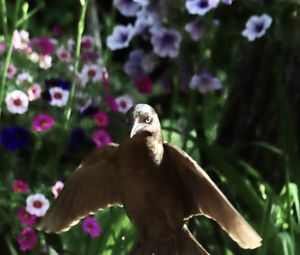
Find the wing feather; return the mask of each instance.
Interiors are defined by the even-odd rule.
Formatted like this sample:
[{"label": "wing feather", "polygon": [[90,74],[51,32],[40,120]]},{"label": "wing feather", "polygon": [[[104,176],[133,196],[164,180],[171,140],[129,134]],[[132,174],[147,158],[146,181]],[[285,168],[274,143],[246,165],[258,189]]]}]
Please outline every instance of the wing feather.
[{"label": "wing feather", "polygon": [[174,167],[179,174],[180,178],[183,182],[183,184],[188,193],[192,198],[193,202],[187,204],[192,205],[192,208],[187,208],[185,211],[189,213],[185,217],[188,217],[201,214],[216,221],[229,235],[234,240],[243,248],[248,249],[253,249],[259,247],[261,244],[262,238],[257,233],[238,212],[232,205],[207,174],[189,155],[180,149],[172,145],[164,144],[165,151],[177,165]]},{"label": "wing feather", "polygon": [[95,150],[91,154],[74,172],[72,176],[68,179],[64,187],[58,197],[50,207],[46,214],[36,228],[49,232],[60,232],[65,231],[77,223],[82,218],[91,213],[104,208],[110,205],[115,204],[121,205],[121,199],[115,181],[114,171],[116,167],[118,146],[117,144],[110,144],[106,146]]}]

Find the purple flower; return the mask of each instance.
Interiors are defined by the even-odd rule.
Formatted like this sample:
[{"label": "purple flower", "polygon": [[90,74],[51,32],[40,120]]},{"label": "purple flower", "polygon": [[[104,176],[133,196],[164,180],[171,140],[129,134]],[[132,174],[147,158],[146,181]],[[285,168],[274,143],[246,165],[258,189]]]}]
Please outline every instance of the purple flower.
[{"label": "purple flower", "polygon": [[129,25],[126,26],[120,25],[115,26],[113,31],[112,35],[108,36],[107,41],[107,46],[112,50],[114,50],[126,48],[128,47],[131,40],[133,38],[134,32],[133,26],[129,24]]},{"label": "purple flower", "polygon": [[101,228],[99,223],[95,218],[91,216],[87,216],[83,221],[82,227],[84,232],[88,235],[93,238],[98,237],[101,233]]},{"label": "purple flower", "polygon": [[191,79],[189,86],[192,89],[196,89],[201,93],[206,93],[210,91],[218,90],[222,88],[222,85],[220,81],[217,77],[212,76],[210,73],[206,72],[203,72],[199,74],[194,74]]},{"label": "purple flower", "polygon": [[202,20],[200,19],[196,19],[190,22],[185,25],[185,29],[190,35],[192,39],[192,40],[197,41],[201,39],[202,39],[204,32],[204,24]]},{"label": "purple flower", "polygon": [[143,50],[139,49],[135,49],[130,52],[129,57],[126,63],[125,62],[124,70],[126,74],[132,78],[138,77],[140,75],[144,73],[141,64],[143,58],[145,54]]},{"label": "purple flower", "polygon": [[114,0],[113,3],[114,5],[118,10],[121,14],[127,17],[132,17],[136,16],[136,15],[139,10],[141,6],[141,5],[137,3],[133,0]]},{"label": "purple flower", "polygon": [[158,29],[162,27],[162,21],[160,16],[157,11],[156,12],[153,8],[147,7],[143,7],[137,14],[137,18],[134,25],[135,34],[145,36],[145,33],[149,32],[152,33],[156,31]]},{"label": "purple flower", "polygon": [[115,99],[112,95],[108,94],[107,93],[106,98],[105,96],[107,106],[113,111],[115,112],[118,111],[118,105]]},{"label": "purple flower", "polygon": [[223,3],[227,5],[231,5],[233,1],[234,0],[222,0]]},{"label": "purple flower", "polygon": [[138,92],[144,94],[150,94],[152,92],[153,82],[148,75],[140,75],[135,81],[135,83],[137,87]]},{"label": "purple flower", "polygon": [[17,150],[25,147],[29,144],[31,140],[31,136],[30,132],[26,129],[22,127],[18,126],[15,126],[11,127],[6,127],[1,130],[1,141],[3,146],[7,149],[13,152]]},{"label": "purple flower", "polygon": [[248,41],[253,41],[257,38],[259,38],[263,36],[266,32],[266,31],[271,25],[272,21],[272,17],[267,14],[262,14],[264,15],[258,16],[255,15],[250,17],[246,24],[246,28],[242,31],[242,35],[248,39]]},{"label": "purple flower", "polygon": [[52,55],[53,51],[54,53],[55,46],[52,40],[46,37],[39,37],[41,38],[34,39],[30,42],[31,46],[34,46],[38,48],[40,53],[43,55]]},{"label": "purple flower", "polygon": [[37,218],[37,216],[33,215],[32,215],[25,210],[25,208],[20,208],[18,212],[18,217],[21,223],[25,225],[31,225],[35,223]]},{"label": "purple flower", "polygon": [[38,131],[36,132],[41,132],[46,131],[50,129],[55,125],[55,121],[50,115],[46,114],[39,114],[34,118],[32,122],[32,126],[33,130]]},{"label": "purple flower", "polygon": [[197,14],[202,16],[206,14],[209,11],[214,8],[218,5],[220,0],[187,0],[185,4],[186,8],[190,14]]},{"label": "purple flower", "polygon": [[154,51],[157,55],[161,57],[165,57],[169,56],[169,57],[173,58],[177,57],[179,53],[179,49],[182,38],[180,34],[180,33],[173,29],[171,29],[161,28],[154,33],[151,38],[151,42],[153,46],[154,50]]},{"label": "purple flower", "polygon": [[37,235],[35,230],[29,227],[25,227],[19,234],[17,238],[17,241],[19,245],[19,247],[21,251],[25,251],[33,249],[37,242]]},{"label": "purple flower", "polygon": [[112,140],[109,134],[104,129],[101,129],[97,130],[97,131],[93,133],[93,140],[96,146],[97,147],[101,147],[112,142]]}]

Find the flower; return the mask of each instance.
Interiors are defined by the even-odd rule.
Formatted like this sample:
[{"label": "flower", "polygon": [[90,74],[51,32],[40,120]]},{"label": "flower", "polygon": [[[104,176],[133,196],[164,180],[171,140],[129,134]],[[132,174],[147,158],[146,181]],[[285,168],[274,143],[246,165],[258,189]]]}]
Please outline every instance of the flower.
[{"label": "flower", "polygon": [[152,91],[152,86],[153,82],[152,81],[148,75],[140,75],[135,81],[135,83],[137,87],[138,92],[139,92],[143,94],[150,94]]},{"label": "flower", "polygon": [[62,46],[60,47],[56,50],[56,54],[59,60],[64,61],[62,62],[70,63],[72,59],[71,57],[71,53]]},{"label": "flower", "polygon": [[84,84],[87,83],[88,80],[90,80],[94,82],[99,81],[102,79],[103,69],[99,65],[93,64],[85,64],[82,69],[80,78]]},{"label": "flower", "polygon": [[114,0],[113,3],[114,5],[118,10],[121,14],[127,17],[132,17],[136,16],[136,15],[139,10],[141,6],[133,0]]},{"label": "flower", "polygon": [[33,84],[29,89],[28,87],[27,93],[29,101],[33,101],[39,98],[40,98],[41,94],[41,86],[38,84],[37,83]]},{"label": "flower", "polygon": [[29,102],[28,96],[22,91],[20,90],[15,90],[7,94],[5,100],[7,108],[10,113],[18,114],[22,114],[26,112],[28,108]]},{"label": "flower", "polygon": [[106,69],[106,68],[103,69],[102,78],[102,86],[106,89],[108,88],[110,83],[109,78],[109,74],[107,70]]},{"label": "flower", "polygon": [[95,218],[91,216],[87,216],[83,221],[82,227],[84,232],[91,237],[94,238],[99,236],[101,232],[101,228],[99,223]]},{"label": "flower", "polygon": [[52,128],[55,123],[55,121],[50,115],[46,114],[39,114],[34,118],[32,122],[32,126],[33,130],[38,131],[36,132],[41,132],[46,131]]},{"label": "flower", "polygon": [[189,13],[192,14],[197,14],[202,16],[206,14],[209,11],[214,8],[218,5],[220,0],[188,0],[185,2],[185,6]]},{"label": "flower", "polygon": [[107,105],[111,110],[116,112],[117,110],[118,112],[118,105],[115,99],[112,95],[108,94],[107,94],[105,98],[106,100]]},{"label": "flower", "polygon": [[9,150],[13,152],[14,152],[18,149],[24,148],[25,147],[29,144],[31,140],[31,136],[28,130],[22,127],[18,126],[14,126],[12,127],[6,127],[1,130],[1,142],[4,147]]},{"label": "flower", "polygon": [[64,186],[64,183],[60,181],[58,181],[52,186],[51,190],[55,198],[57,198],[60,193],[62,190]]},{"label": "flower", "polygon": [[29,213],[38,217],[41,217],[45,215],[49,207],[49,201],[43,194],[37,193],[36,194],[28,196],[26,200],[26,211]]},{"label": "flower", "polygon": [[233,1],[234,0],[222,0],[223,3],[227,5],[231,5]]},{"label": "flower", "polygon": [[197,19],[190,22],[185,25],[185,29],[190,35],[192,39],[192,40],[196,41],[200,40],[203,36],[204,32],[204,25],[202,20],[201,19]]},{"label": "flower", "polygon": [[81,46],[83,49],[87,49],[92,47],[94,44],[94,38],[91,36],[85,35],[84,37],[83,35],[81,42]]},{"label": "flower", "polygon": [[35,215],[32,215],[28,213],[25,209],[26,208],[20,208],[18,212],[18,217],[21,223],[27,225],[31,225],[35,223],[37,218]]},{"label": "flower", "polygon": [[134,26],[134,31],[135,35],[140,35],[144,37],[145,37],[145,34],[154,32],[162,27],[162,20],[160,16],[156,10],[148,6],[143,8],[137,13],[137,17]]},{"label": "flower", "polygon": [[79,92],[75,94],[76,101],[75,108],[81,112],[81,113],[85,111],[88,107],[92,105],[92,100],[89,94],[83,93],[84,92]]},{"label": "flower", "polygon": [[257,38],[259,38],[263,36],[266,32],[266,31],[271,25],[272,21],[272,17],[267,14],[261,14],[263,15],[259,16],[254,15],[249,18],[246,24],[246,28],[242,31],[242,35],[248,39],[248,41],[253,41]]},{"label": "flower", "polygon": [[17,78],[17,82],[18,84],[27,83],[32,83],[33,79],[33,77],[27,72],[23,72],[19,74],[18,74]]},{"label": "flower", "polygon": [[149,5],[149,1],[151,0],[132,0],[137,3],[138,3],[143,6],[145,6]]},{"label": "flower", "polygon": [[150,73],[154,70],[158,63],[158,59],[156,55],[154,53],[150,53],[146,55],[145,55],[142,60],[141,62],[141,66],[142,68],[145,73]]},{"label": "flower", "polygon": [[35,230],[29,227],[25,227],[19,234],[17,238],[17,241],[19,245],[19,247],[21,251],[25,251],[33,249],[34,247],[37,243],[37,234]]},{"label": "flower", "polygon": [[39,38],[34,39],[31,41],[31,45],[37,47],[38,50],[41,55],[52,55],[55,49],[55,45],[54,40],[51,39],[46,37],[41,37]]},{"label": "flower", "polygon": [[171,29],[161,28],[154,33],[151,38],[151,42],[153,46],[154,50],[154,51],[157,55],[161,57],[165,57],[169,56],[169,57],[173,58],[177,57],[179,53],[179,49],[182,38],[180,34],[180,33],[173,29]]},{"label": "flower", "polygon": [[122,95],[116,98],[115,100],[118,106],[118,111],[125,113],[132,107],[134,103],[132,97],[127,94],[123,95]]},{"label": "flower", "polygon": [[49,89],[49,93],[51,98],[50,105],[54,106],[61,107],[65,106],[67,104],[69,95],[69,91],[61,88],[62,87],[53,87]]},{"label": "flower", "polygon": [[63,36],[63,31],[61,27],[59,25],[55,25],[52,29],[52,34],[57,37],[61,36],[62,34]]},{"label": "flower", "polygon": [[7,47],[7,46],[5,42],[0,42],[0,55],[4,53],[5,51],[6,53]]},{"label": "flower", "polygon": [[189,86],[192,89],[199,89],[197,90],[201,93],[206,93],[210,91],[218,90],[222,88],[222,85],[220,81],[217,77],[212,76],[210,73],[206,72],[203,72],[199,74],[194,74],[191,79]]},{"label": "flower", "polygon": [[141,64],[143,58],[145,54],[143,50],[139,49],[135,49],[130,52],[127,62],[125,63],[124,70],[126,74],[132,78],[135,78],[144,73]]},{"label": "flower", "polygon": [[29,33],[27,31],[23,30],[19,31],[15,30],[13,33],[13,40],[12,38],[13,47],[16,49],[24,50],[25,49],[28,47],[29,39]]},{"label": "flower", "polygon": [[93,119],[96,125],[100,127],[104,127],[108,125],[109,122],[107,114],[106,114],[103,112],[99,112],[93,115]]},{"label": "flower", "polygon": [[39,62],[39,67],[43,69],[49,69],[52,65],[52,57],[49,55],[39,55],[38,64]]},{"label": "flower", "polygon": [[17,72],[17,71],[16,67],[12,64],[10,63],[8,66],[7,73],[7,77],[10,79],[12,79],[15,75]]},{"label": "flower", "polygon": [[14,192],[24,193],[28,191],[29,186],[26,182],[21,179],[17,180],[14,180],[12,186]]},{"label": "flower", "polygon": [[112,140],[109,134],[104,129],[100,129],[96,131],[95,131],[92,136],[93,138],[94,144],[95,142],[96,147],[101,147],[112,142]]},{"label": "flower", "polygon": [[107,38],[107,46],[112,50],[122,49],[128,47],[130,42],[134,35],[134,31],[133,26],[129,24],[130,25],[125,26],[121,25],[116,25],[113,30],[113,33],[109,36]]}]

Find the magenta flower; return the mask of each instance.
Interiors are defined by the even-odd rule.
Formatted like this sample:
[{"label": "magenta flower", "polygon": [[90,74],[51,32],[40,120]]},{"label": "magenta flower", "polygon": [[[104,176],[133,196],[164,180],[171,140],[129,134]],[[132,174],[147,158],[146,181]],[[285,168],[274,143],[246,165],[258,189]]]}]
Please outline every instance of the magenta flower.
[{"label": "magenta flower", "polygon": [[100,127],[104,127],[108,125],[109,122],[107,114],[106,114],[103,112],[99,112],[93,115],[93,119],[96,125]]},{"label": "magenta flower", "polygon": [[32,122],[32,126],[33,130],[38,131],[36,132],[41,132],[46,131],[52,128],[55,123],[55,121],[50,115],[46,114],[39,114],[34,118]]},{"label": "magenta flower", "polygon": [[22,180],[21,179],[13,181],[12,187],[14,192],[23,193],[27,192],[29,188],[29,185],[25,182]]},{"label": "magenta flower", "polygon": [[118,105],[115,99],[112,95],[108,94],[106,96],[106,101],[107,105],[111,110],[116,112],[117,110],[118,112]]},{"label": "magenta flower", "polygon": [[51,190],[55,198],[57,198],[60,193],[62,190],[64,186],[64,183],[60,181],[58,181],[52,186]]},{"label": "magenta flower", "polygon": [[135,83],[137,87],[138,92],[144,94],[150,94],[152,91],[152,86],[153,82],[152,81],[148,75],[140,75],[135,81]]},{"label": "magenta flower", "polygon": [[52,55],[52,54],[54,51],[55,46],[53,42],[49,38],[45,37],[40,37],[35,42],[38,47],[39,47],[41,55]]},{"label": "magenta flower", "polygon": [[91,237],[94,238],[99,236],[101,232],[101,228],[99,223],[95,218],[91,216],[87,216],[83,221],[82,227],[84,232]]},{"label": "magenta flower", "polygon": [[20,208],[18,212],[18,217],[21,223],[27,225],[31,225],[35,223],[37,218],[35,215],[32,215],[28,213],[25,209],[26,208]]},{"label": "magenta flower", "polygon": [[37,234],[35,230],[29,227],[25,227],[19,234],[17,238],[17,241],[19,245],[19,247],[21,251],[25,251],[33,249],[37,242]]},{"label": "magenta flower", "polygon": [[109,143],[113,141],[112,140],[109,134],[104,129],[101,129],[97,130],[97,131],[93,133],[93,140],[97,147],[101,147],[104,146]]}]

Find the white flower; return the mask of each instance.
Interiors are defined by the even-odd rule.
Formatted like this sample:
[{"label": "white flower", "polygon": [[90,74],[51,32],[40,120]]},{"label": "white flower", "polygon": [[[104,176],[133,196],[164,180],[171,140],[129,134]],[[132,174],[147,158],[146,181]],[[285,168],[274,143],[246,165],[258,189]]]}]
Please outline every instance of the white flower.
[{"label": "white flower", "polygon": [[134,35],[134,31],[135,33],[133,26],[130,24],[126,26],[120,25],[116,25],[113,30],[113,33],[109,36],[107,38],[107,46],[112,50],[114,50],[126,48],[128,47],[130,42]]},{"label": "white flower", "polygon": [[125,113],[132,107],[134,103],[132,97],[127,94],[123,95],[122,95],[116,98],[115,99],[115,100],[118,105],[118,111],[121,112]]},{"label": "white flower", "polygon": [[33,84],[30,88],[28,88],[27,92],[29,100],[29,101],[33,101],[39,98],[40,98],[41,94],[41,86],[38,84],[37,83]]},{"label": "white flower", "polygon": [[37,193],[36,194],[28,196],[26,200],[26,210],[29,214],[41,217],[45,215],[49,207],[49,201],[43,194]]},{"label": "white flower", "polygon": [[86,81],[90,80],[94,82],[99,81],[102,79],[103,70],[99,65],[93,64],[85,64],[83,67],[82,72],[81,70],[80,78],[82,81]]},{"label": "white flower", "polygon": [[271,25],[272,21],[272,17],[267,14],[262,14],[264,15],[258,16],[255,15],[250,17],[246,24],[246,28],[242,31],[242,35],[248,39],[248,41],[253,41],[257,38],[259,38],[263,36],[266,32],[266,31]]},{"label": "white flower", "polygon": [[64,183],[60,181],[58,181],[52,186],[51,190],[55,198],[57,198],[60,193],[62,190],[64,186]]},{"label": "white flower", "polygon": [[185,3],[186,8],[190,14],[197,14],[202,16],[206,14],[209,11],[214,8],[218,5],[220,0],[187,0]]},{"label": "white flower", "polygon": [[17,78],[17,82],[18,84],[27,83],[32,83],[33,79],[33,78],[28,72],[25,72],[18,74]]},{"label": "white flower", "polygon": [[56,54],[59,60],[63,61],[68,63],[71,62],[71,53],[62,46],[60,47],[56,50]]},{"label": "white flower", "polygon": [[67,90],[65,90],[60,87],[53,87],[49,89],[49,91],[51,98],[50,105],[54,106],[61,107],[65,106],[67,104],[69,95],[69,91]]},{"label": "white flower", "polygon": [[13,38],[12,40],[13,46],[15,49],[19,49],[23,50],[27,48],[28,47],[29,39],[29,33],[27,31],[23,30],[19,31],[15,30],[13,34]]},{"label": "white flower", "polygon": [[29,102],[28,96],[22,91],[20,90],[15,90],[9,93],[8,93],[5,99],[6,105],[9,112],[12,113],[18,114],[22,114],[26,112],[28,108]]},{"label": "white flower", "polygon": [[52,57],[49,55],[40,55],[39,58],[39,67],[43,69],[49,69],[52,65]]}]

